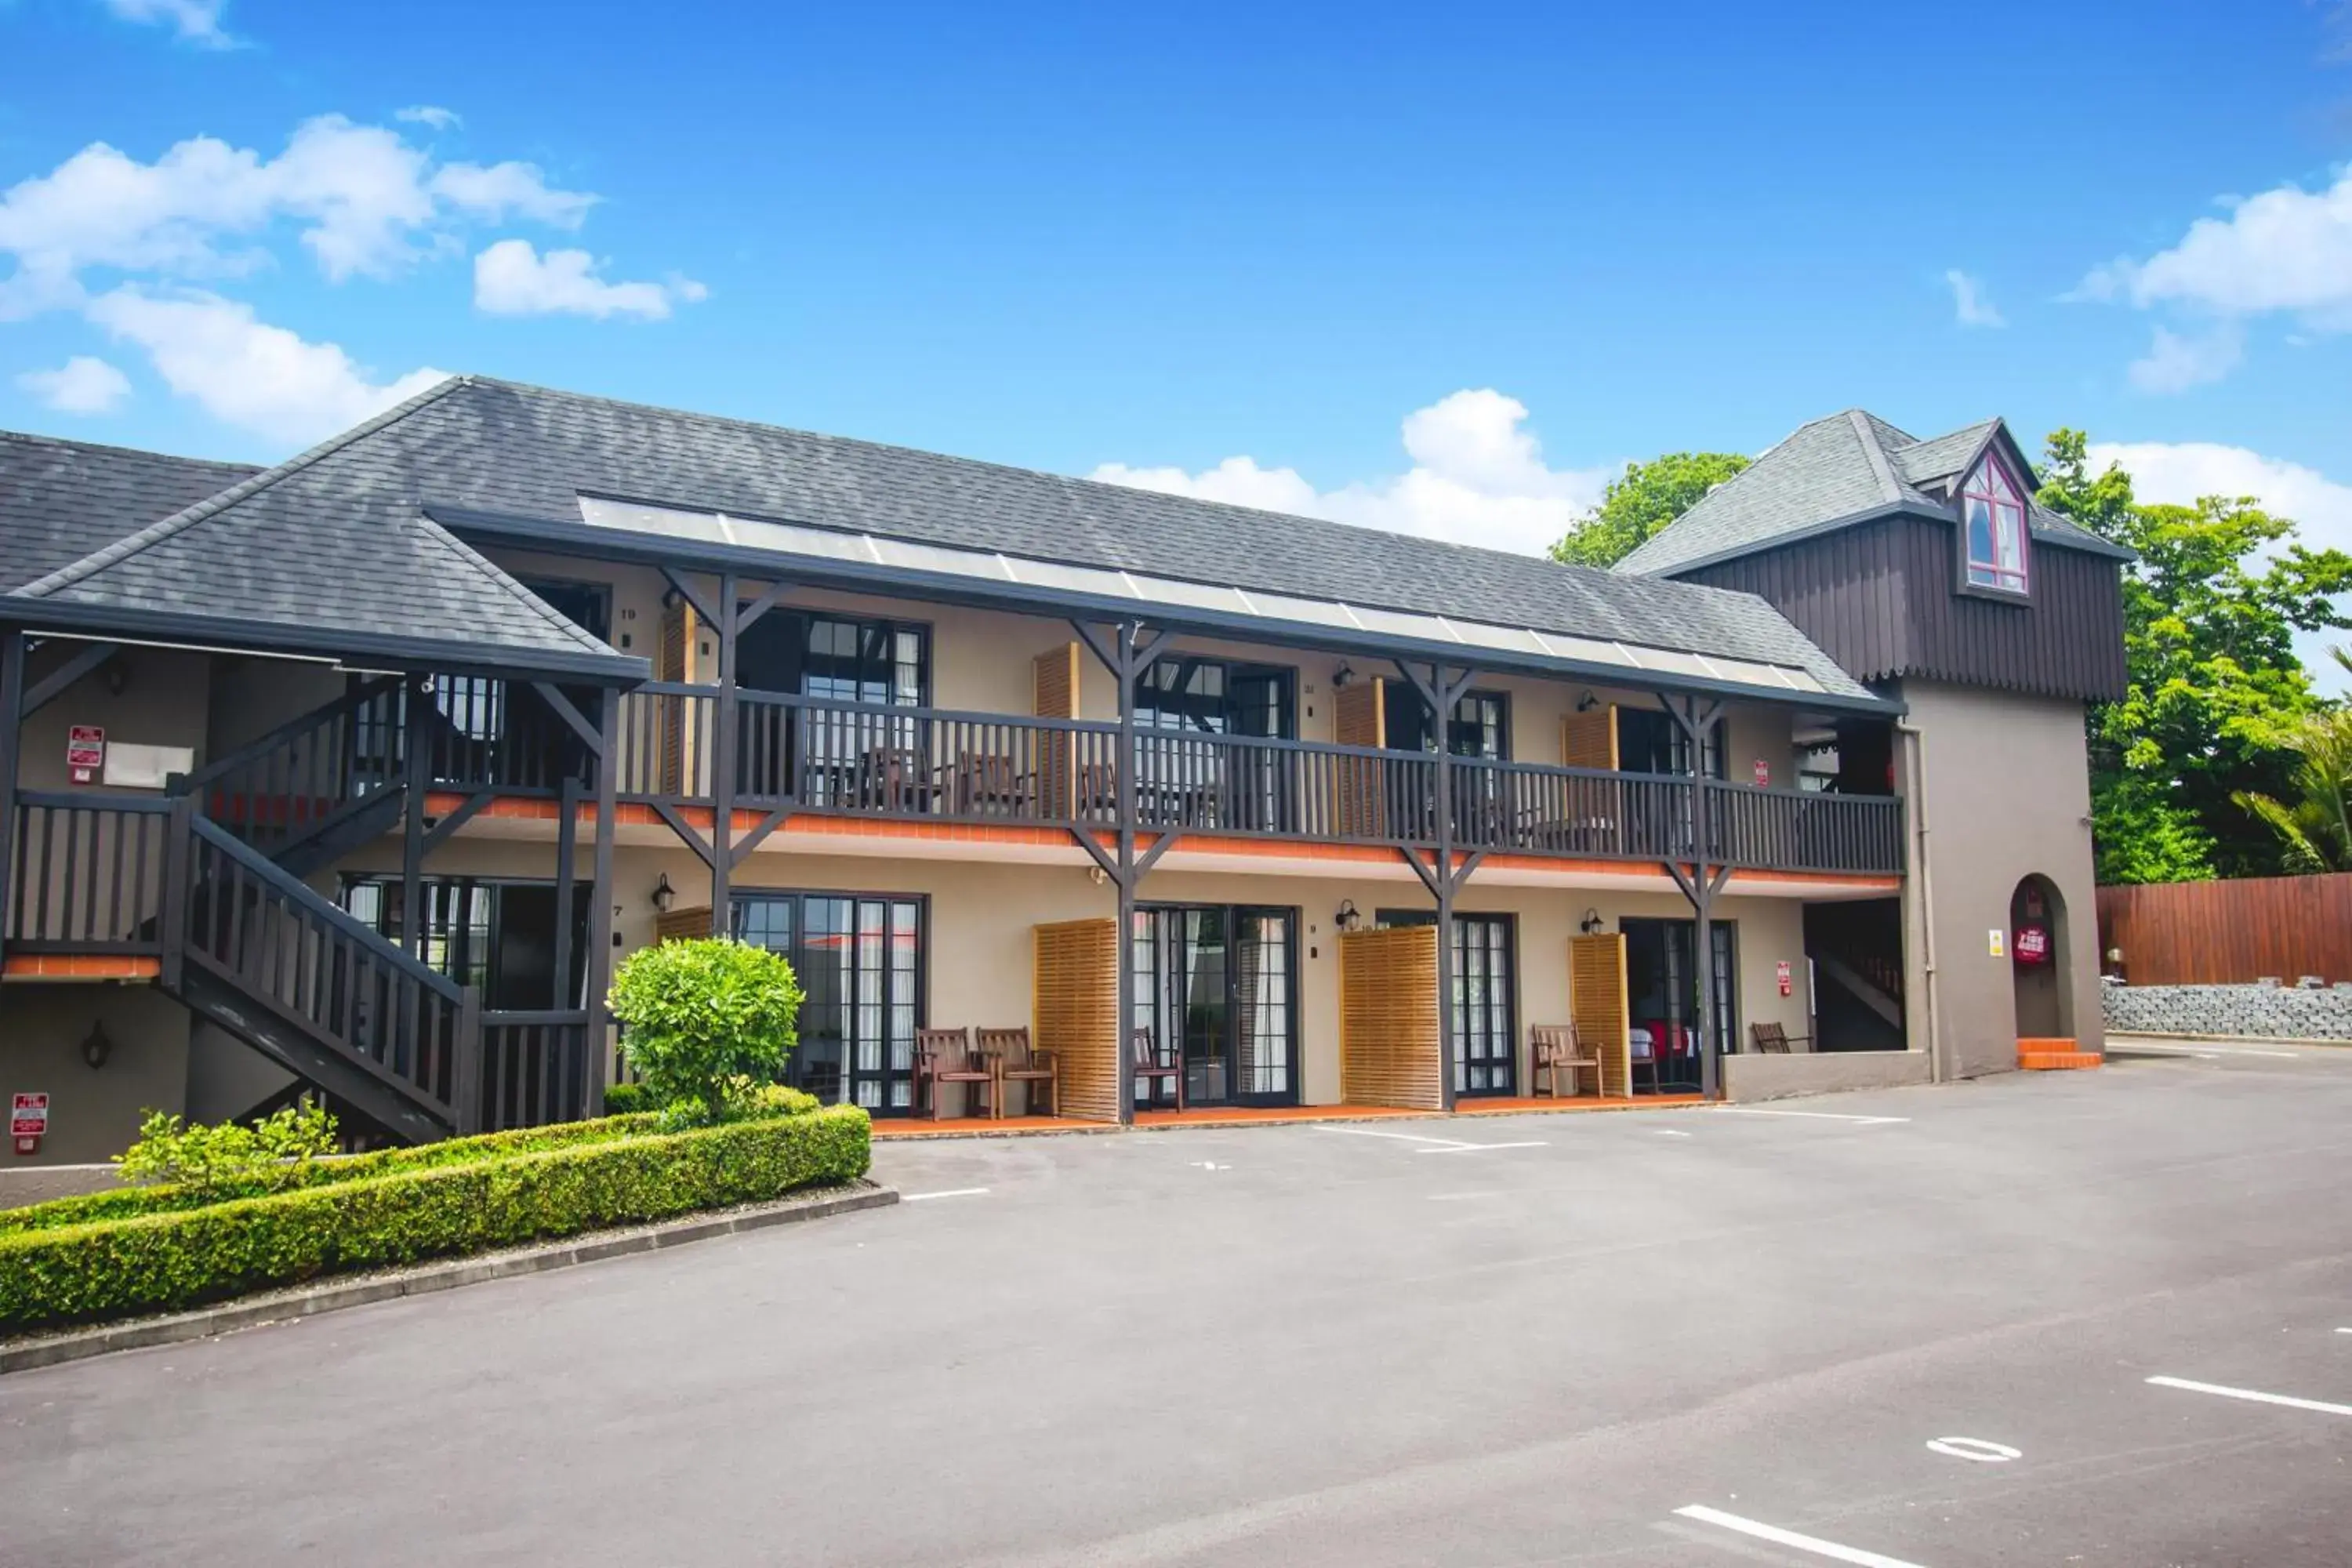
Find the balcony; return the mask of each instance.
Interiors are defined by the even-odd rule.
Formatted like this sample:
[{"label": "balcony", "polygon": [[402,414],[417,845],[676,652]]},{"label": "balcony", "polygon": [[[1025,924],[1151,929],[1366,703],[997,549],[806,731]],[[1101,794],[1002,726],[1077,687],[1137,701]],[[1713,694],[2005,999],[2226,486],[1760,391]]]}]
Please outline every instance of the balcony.
[{"label": "balcony", "polygon": [[[1698,859],[1754,870],[1895,876],[1905,868],[1901,800],[1763,789],[1711,781],[1455,757],[1444,770],[1450,823],[1441,823],[1440,763],[1433,754],[1144,729],[1137,734],[1132,810],[1138,829],[1434,848],[1445,826],[1457,849],[1632,862]],[[1025,824],[1111,830],[1118,826],[1120,731],[1113,724],[853,703],[741,690],[737,694],[734,799],[739,807],[937,822]],[[719,701],[712,687],[653,682],[623,697],[617,790],[622,800],[708,806],[714,802]],[[535,765],[499,770],[512,777],[448,778],[446,782],[493,787],[557,772]],[[1695,855],[1693,788],[1706,790],[1706,847]]]}]

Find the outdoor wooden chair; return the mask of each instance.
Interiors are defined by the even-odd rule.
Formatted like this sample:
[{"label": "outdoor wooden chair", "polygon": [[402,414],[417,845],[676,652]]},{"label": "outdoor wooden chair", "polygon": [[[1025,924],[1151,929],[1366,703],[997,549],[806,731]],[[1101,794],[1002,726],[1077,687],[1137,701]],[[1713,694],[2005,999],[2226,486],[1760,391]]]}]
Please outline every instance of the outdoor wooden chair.
[{"label": "outdoor wooden chair", "polygon": [[1810,1044],[1811,1036],[1790,1037],[1783,1026],[1777,1023],[1754,1022],[1750,1026],[1751,1037],[1756,1051],[1760,1054],[1791,1054],[1791,1039],[1803,1040]]},{"label": "outdoor wooden chair", "polygon": [[921,1106],[925,1086],[929,1085],[930,1120],[940,1120],[940,1089],[944,1083],[967,1084],[966,1115],[977,1114],[983,1109],[994,1110],[997,1096],[991,1093],[983,1103],[982,1091],[995,1089],[995,1074],[990,1064],[972,1050],[970,1028],[917,1030],[913,1090],[918,1109]]},{"label": "outdoor wooden chair", "polygon": [[1058,1065],[1054,1052],[1034,1050],[1028,1026],[977,1030],[978,1054],[994,1068],[996,1079],[991,1099],[997,1116],[1002,1119],[1008,1085],[1018,1082],[1024,1086],[1024,1114],[1036,1114],[1041,1086],[1047,1107],[1043,1114],[1058,1115]]},{"label": "outdoor wooden chair", "polygon": [[1655,1094],[1663,1092],[1658,1057],[1658,1032],[1646,1026],[1637,1026],[1629,1032],[1629,1093],[1638,1092],[1640,1077],[1645,1070],[1649,1076],[1651,1093]]},{"label": "outdoor wooden chair", "polygon": [[[1597,1050],[1584,1047],[1575,1024],[1562,1026],[1534,1026],[1530,1029],[1532,1060],[1531,1087],[1534,1097],[1543,1097],[1548,1086],[1552,1098],[1575,1097],[1580,1093],[1576,1076],[1580,1070],[1591,1070],[1595,1099],[1605,1094],[1601,1059]],[[1568,1082],[1564,1096],[1560,1085],[1563,1073]]]},{"label": "outdoor wooden chair", "polygon": [[1130,1032],[1130,1048],[1134,1079],[1139,1085],[1165,1081],[1173,1084],[1177,1110],[1185,1110],[1184,1071],[1181,1063],[1172,1066],[1161,1064],[1152,1029],[1139,1026]]}]

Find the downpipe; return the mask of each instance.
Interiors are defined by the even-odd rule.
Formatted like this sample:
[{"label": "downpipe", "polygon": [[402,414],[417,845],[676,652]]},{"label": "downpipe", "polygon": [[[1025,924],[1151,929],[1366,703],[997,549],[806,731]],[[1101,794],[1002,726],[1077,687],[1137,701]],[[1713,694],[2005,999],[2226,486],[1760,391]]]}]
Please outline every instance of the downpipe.
[{"label": "downpipe", "polygon": [[1945,1082],[1937,990],[1937,975],[1934,902],[1932,895],[1931,832],[1925,784],[1927,737],[1923,730],[1905,719],[1896,721],[1896,731],[1908,741],[1910,795],[1916,847],[1917,895],[1921,916],[1923,1003],[1927,1013],[1927,1049],[1932,1084]]}]

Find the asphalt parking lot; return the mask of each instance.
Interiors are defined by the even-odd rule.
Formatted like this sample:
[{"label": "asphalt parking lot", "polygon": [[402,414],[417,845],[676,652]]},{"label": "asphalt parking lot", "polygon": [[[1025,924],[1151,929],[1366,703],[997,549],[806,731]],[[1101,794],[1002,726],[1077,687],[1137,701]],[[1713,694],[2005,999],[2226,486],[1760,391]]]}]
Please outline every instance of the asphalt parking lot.
[{"label": "asphalt parking lot", "polygon": [[2352,1545],[2352,1052],[2167,1047],[2103,1069],[1732,1110],[895,1144],[877,1168],[914,1201],[884,1210],[0,1379],[0,1560],[9,1563],[1486,1563],[1990,1565],[2344,1565]]}]

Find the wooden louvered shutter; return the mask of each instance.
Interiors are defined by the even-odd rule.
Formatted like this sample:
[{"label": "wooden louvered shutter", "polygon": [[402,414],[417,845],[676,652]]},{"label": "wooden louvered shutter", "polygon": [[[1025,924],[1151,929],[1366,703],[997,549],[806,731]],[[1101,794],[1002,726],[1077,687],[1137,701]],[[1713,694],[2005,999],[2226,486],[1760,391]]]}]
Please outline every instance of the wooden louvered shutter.
[{"label": "wooden louvered shutter", "polygon": [[1562,763],[1567,767],[1614,771],[1620,767],[1616,704],[1606,704],[1588,710],[1569,713],[1561,720]]},{"label": "wooden louvered shutter", "polygon": [[1433,924],[1344,932],[1339,937],[1341,1093],[1344,1102],[1431,1110],[1442,1109],[1444,1054],[1439,1040],[1436,969],[1437,931]]},{"label": "wooden louvered shutter", "polygon": [[[1333,821],[1342,837],[1381,837],[1386,816],[1381,763],[1370,758],[1340,758],[1334,768]],[[1377,677],[1339,689],[1334,694],[1335,740],[1342,746],[1385,748],[1385,680]]]},{"label": "wooden louvered shutter", "polygon": [[[1073,641],[1037,656],[1033,664],[1033,712],[1039,718],[1076,720],[1078,716],[1081,647]],[[1077,795],[1076,746],[1070,731],[1042,731],[1037,763],[1042,807],[1047,816],[1062,819],[1070,816]]]},{"label": "wooden louvered shutter", "polygon": [[708,905],[690,909],[675,909],[656,916],[655,925],[655,941],[656,944],[675,940],[709,937],[714,934],[712,910]]},{"label": "wooden louvered shutter", "polygon": [[1117,1001],[1121,947],[1115,919],[1101,918],[1036,925],[1033,936],[1033,1039],[1034,1050],[1054,1056],[1060,1073],[1056,1092],[1056,1111],[1079,1119],[1110,1122],[1118,1120],[1118,1055],[1122,1044]]},{"label": "wooden louvered shutter", "polygon": [[[657,700],[660,788],[666,795],[697,794],[699,725],[695,721],[704,704],[694,699],[673,695]],[[655,663],[656,680],[685,684],[695,679],[697,662],[695,656],[699,627],[693,607],[681,597],[665,606]]]},{"label": "wooden louvered shutter", "polygon": [[1621,933],[1575,936],[1570,939],[1570,1013],[1581,1044],[1599,1057],[1601,1094],[1622,1097],[1631,1094],[1629,1015],[1627,994],[1625,937]]}]

